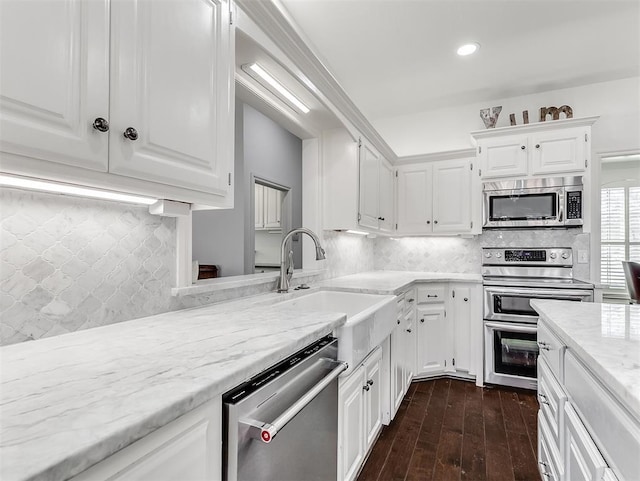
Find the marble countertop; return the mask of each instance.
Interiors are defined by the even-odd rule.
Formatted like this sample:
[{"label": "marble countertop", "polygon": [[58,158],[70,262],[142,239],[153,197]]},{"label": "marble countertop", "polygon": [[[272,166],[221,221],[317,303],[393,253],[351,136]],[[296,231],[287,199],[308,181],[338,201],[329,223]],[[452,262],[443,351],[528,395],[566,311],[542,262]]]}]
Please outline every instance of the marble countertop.
[{"label": "marble countertop", "polygon": [[334,290],[353,291],[376,294],[398,294],[404,290],[417,282],[459,282],[482,283],[482,276],[478,274],[444,273],[401,271],[371,271],[327,280],[320,283],[320,286],[326,288]]},{"label": "marble countertop", "polygon": [[[1,375],[0,408],[0,425],[2,432],[0,443],[0,480],[54,480],[67,479],[215,396],[219,395],[260,371],[334,330],[345,322],[345,315],[338,313],[307,313],[279,311],[265,306],[254,308],[237,302],[168,313],[35,341],[0,348]],[[263,296],[267,303],[276,295]]]},{"label": "marble countertop", "polygon": [[545,300],[532,300],[531,304],[538,312],[543,320],[558,336],[590,369],[593,373],[628,410],[640,421],[640,305],[608,304]]}]

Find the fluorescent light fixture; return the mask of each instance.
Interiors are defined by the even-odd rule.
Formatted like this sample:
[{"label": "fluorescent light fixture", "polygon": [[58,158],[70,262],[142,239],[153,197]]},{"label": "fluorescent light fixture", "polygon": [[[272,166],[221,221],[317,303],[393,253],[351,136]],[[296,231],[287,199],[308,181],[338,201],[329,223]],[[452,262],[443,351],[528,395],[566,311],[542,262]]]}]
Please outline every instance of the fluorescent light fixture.
[{"label": "fluorescent light fixture", "polygon": [[296,107],[300,111],[306,114],[311,110],[296,97],[292,93],[270,74],[257,63],[252,64],[247,64],[242,66],[242,69],[251,75],[253,73],[263,80],[267,85],[273,89],[292,105]]},{"label": "fluorescent light fixture", "polygon": [[470,44],[465,44],[461,46],[457,49],[457,54],[460,56],[466,56],[470,55],[474,53],[479,49],[480,45],[477,43],[468,43]]},{"label": "fluorescent light fixture", "polygon": [[150,205],[156,203],[157,199],[91,188],[49,181],[38,180],[25,177],[12,176],[8,175],[0,175],[0,186],[11,187],[55,193],[109,200],[130,203]]},{"label": "fluorescent light fixture", "polygon": [[347,234],[348,233],[359,235],[363,235],[365,236],[369,235],[369,232],[360,231],[354,230],[346,230]]}]

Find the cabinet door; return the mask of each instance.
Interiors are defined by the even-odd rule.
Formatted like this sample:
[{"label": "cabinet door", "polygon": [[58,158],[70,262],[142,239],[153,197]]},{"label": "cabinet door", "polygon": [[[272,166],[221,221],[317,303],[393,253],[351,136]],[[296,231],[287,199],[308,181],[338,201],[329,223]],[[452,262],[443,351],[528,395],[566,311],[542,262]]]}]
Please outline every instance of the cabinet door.
[{"label": "cabinet door", "polygon": [[[111,85],[111,122],[109,171],[117,174],[201,191],[224,197],[230,189],[233,158],[233,47],[228,0],[166,0],[160,2],[145,0],[111,2],[111,50],[112,54]],[[138,139],[124,137],[127,128],[135,128]]]},{"label": "cabinet door", "polygon": [[281,191],[269,187],[265,187],[265,217],[264,222],[265,228],[281,228]]},{"label": "cabinet door", "polygon": [[471,161],[467,159],[436,162],[433,166],[433,233],[465,233],[471,231]]},{"label": "cabinet door", "polygon": [[109,6],[106,0],[86,1],[82,0],[54,1],[34,1],[6,0],[0,3],[0,40],[2,63],[0,73],[0,151],[105,172],[108,161],[108,132],[100,132],[92,127],[95,118],[109,119]]},{"label": "cabinet door", "polygon": [[585,170],[587,135],[585,129],[573,128],[532,134],[530,138],[530,144],[533,174],[551,174],[565,172],[581,172]]},{"label": "cabinet door", "polygon": [[221,450],[222,440],[222,414],[221,397],[206,403],[155,431],[73,478],[72,481],[91,481],[98,480],[125,481],[144,480],[163,481],[180,480],[189,481],[222,479]]},{"label": "cabinet door", "polygon": [[365,385],[369,388],[364,391],[365,411],[365,450],[369,448],[375,440],[378,433],[382,426],[382,386],[381,371],[382,349],[378,348],[370,357],[364,365],[365,373]]},{"label": "cabinet door", "polygon": [[363,384],[363,368],[361,367],[348,378],[340,387],[339,421],[338,425],[340,430],[339,451],[340,455],[339,468],[339,478],[348,481],[354,479],[358,471],[364,456],[364,415]]},{"label": "cabinet door", "polygon": [[255,184],[254,194],[255,196],[254,202],[255,216],[255,228],[260,229],[264,228],[265,219],[264,218],[264,193],[265,187],[260,184]]},{"label": "cabinet door", "polygon": [[527,173],[528,149],[527,136],[521,135],[511,135],[503,137],[484,139],[479,146],[479,158],[480,156],[483,172],[483,178],[489,178],[519,176],[526,175]]},{"label": "cabinet door", "polygon": [[381,158],[379,169],[379,218],[380,216],[379,230],[386,232],[391,232],[394,226],[393,211],[394,213],[393,179],[393,168],[385,159]]},{"label": "cabinet door", "polygon": [[405,317],[404,332],[404,385],[403,387],[405,395],[411,383],[415,373],[416,357],[416,351],[417,333],[414,324],[415,311],[411,310]]},{"label": "cabinet door", "polygon": [[419,308],[417,314],[418,321],[417,326],[417,375],[426,375],[444,372],[452,366],[446,364],[447,360],[452,358],[451,336],[449,330],[449,324],[446,319],[444,307]]},{"label": "cabinet door", "polygon": [[398,324],[391,335],[391,378],[392,412],[392,418],[394,417],[403,399],[405,392],[404,388],[405,384],[405,363],[404,344],[405,334],[401,319],[398,319]]},{"label": "cabinet door", "polygon": [[398,166],[397,219],[398,231],[402,233],[432,233],[432,166],[427,164],[415,164]]},{"label": "cabinet door", "polygon": [[454,334],[454,351],[453,355],[454,361],[454,366],[456,370],[470,371],[471,361],[471,288],[464,286],[458,286],[452,289]]},{"label": "cabinet door", "polygon": [[564,406],[565,414],[565,448],[564,452],[565,460],[565,479],[573,481],[594,481],[602,479],[604,471],[607,466],[586,429],[571,404],[567,402]]},{"label": "cabinet door", "polygon": [[370,146],[366,142],[362,142],[359,151],[359,164],[360,174],[359,197],[359,225],[373,229],[378,229],[379,225],[379,169],[380,159],[378,153]]}]

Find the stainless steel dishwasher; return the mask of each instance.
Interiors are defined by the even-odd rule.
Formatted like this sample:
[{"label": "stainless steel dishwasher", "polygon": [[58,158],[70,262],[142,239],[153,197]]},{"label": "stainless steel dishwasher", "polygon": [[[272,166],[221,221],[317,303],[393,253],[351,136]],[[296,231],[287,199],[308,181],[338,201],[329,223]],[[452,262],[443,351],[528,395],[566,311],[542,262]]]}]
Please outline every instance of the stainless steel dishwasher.
[{"label": "stainless steel dishwasher", "polygon": [[348,368],[346,363],[337,361],[337,340],[331,336],[326,336],[237,387],[223,396],[224,434],[223,442],[224,462],[223,476],[225,481],[335,481],[337,474],[338,400],[338,375]]}]

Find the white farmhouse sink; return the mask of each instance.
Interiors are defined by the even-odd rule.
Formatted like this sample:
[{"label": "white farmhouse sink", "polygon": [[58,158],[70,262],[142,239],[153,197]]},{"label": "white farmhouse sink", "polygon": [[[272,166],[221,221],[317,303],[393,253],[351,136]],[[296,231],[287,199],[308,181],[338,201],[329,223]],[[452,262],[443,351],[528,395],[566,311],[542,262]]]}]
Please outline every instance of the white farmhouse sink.
[{"label": "white farmhouse sink", "polygon": [[345,313],[347,317],[346,323],[338,329],[337,334],[338,340],[338,358],[349,363],[349,373],[366,357],[368,353],[383,341],[392,331],[396,325],[397,313],[397,304],[393,295],[382,295],[327,291],[319,291],[274,304],[274,308],[307,312],[312,311],[324,311]]}]

